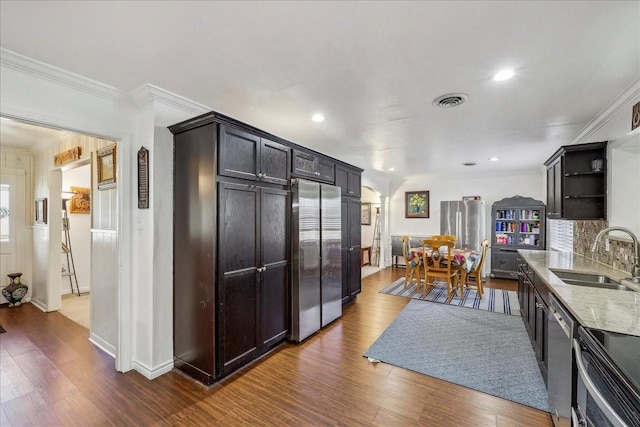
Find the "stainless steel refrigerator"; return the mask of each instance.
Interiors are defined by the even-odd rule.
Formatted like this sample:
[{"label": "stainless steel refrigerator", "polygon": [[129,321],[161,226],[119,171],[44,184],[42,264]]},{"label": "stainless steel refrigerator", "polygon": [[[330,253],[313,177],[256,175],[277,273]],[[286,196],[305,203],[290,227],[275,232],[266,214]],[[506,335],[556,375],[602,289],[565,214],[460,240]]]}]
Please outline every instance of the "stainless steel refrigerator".
[{"label": "stainless steel refrigerator", "polygon": [[341,191],[339,187],[304,180],[295,179],[292,186],[292,300],[291,332],[290,340],[300,342],[342,315],[341,248]]},{"label": "stainless steel refrigerator", "polygon": [[458,201],[442,201],[440,215],[440,233],[446,235],[454,235],[458,237],[455,248],[466,248],[476,250],[480,250],[480,245],[483,240],[487,238],[486,229],[486,212],[484,201],[480,200],[462,200]]}]

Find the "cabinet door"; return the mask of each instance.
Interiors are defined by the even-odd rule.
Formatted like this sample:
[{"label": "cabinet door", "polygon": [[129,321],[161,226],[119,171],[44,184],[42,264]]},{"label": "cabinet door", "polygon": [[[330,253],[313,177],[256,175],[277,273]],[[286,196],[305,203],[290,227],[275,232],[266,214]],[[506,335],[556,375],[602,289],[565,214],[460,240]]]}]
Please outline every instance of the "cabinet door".
[{"label": "cabinet door", "polygon": [[327,159],[321,157],[319,160],[319,179],[325,182],[333,184],[335,180],[335,163]]},{"label": "cabinet door", "polygon": [[547,207],[547,213],[548,217],[552,218],[556,217],[556,213],[555,184],[555,177],[554,166],[556,163],[548,167],[546,172],[547,184],[547,193],[546,197]]},{"label": "cabinet door", "polygon": [[553,165],[554,185],[554,199],[553,203],[555,208],[555,213],[554,217],[559,218],[563,218],[563,187],[562,164],[560,160]]},{"label": "cabinet door", "polygon": [[289,247],[289,193],[283,190],[263,188],[260,191],[260,245],[261,249],[260,300],[261,338],[262,352],[267,350],[284,339],[289,329],[288,293]]},{"label": "cabinet door", "polygon": [[544,301],[541,297],[538,292],[534,290],[534,297],[535,315],[533,340],[535,344],[534,349],[538,361],[542,366],[546,367],[546,348],[545,341],[547,325],[546,319],[547,317],[547,307]]},{"label": "cabinet door", "polygon": [[259,207],[258,190],[255,186],[224,183],[220,183],[218,195],[219,212],[218,227],[218,266],[219,270],[218,281],[218,321],[219,367],[223,375],[245,364],[256,357],[259,345],[258,310],[259,293],[257,268],[259,259],[258,228],[258,211]]},{"label": "cabinet door", "polygon": [[219,158],[219,167],[218,174],[226,176],[253,180],[257,179],[260,146],[260,137],[236,128],[224,125],[220,125]]},{"label": "cabinet door", "polygon": [[349,209],[348,218],[350,251],[349,252],[349,296],[352,298],[361,292],[361,204],[359,199],[349,200]]},{"label": "cabinet door", "polygon": [[356,171],[349,171],[348,193],[350,196],[360,198],[361,196],[361,176],[360,172]]},{"label": "cabinet door", "polygon": [[288,185],[289,176],[290,152],[290,148],[270,140],[261,138],[260,162],[259,160],[260,168],[258,175],[261,181],[284,185]]},{"label": "cabinet door", "polygon": [[296,149],[293,149],[292,171],[294,175],[317,179],[320,175],[319,168],[319,161],[318,156],[314,155],[314,154]]},{"label": "cabinet door", "polygon": [[361,196],[361,176],[360,172],[342,166],[336,165],[335,170],[335,185],[341,187],[342,193],[343,195],[360,198]]},{"label": "cabinet door", "polygon": [[342,240],[343,244],[342,253],[342,295],[343,303],[348,301],[355,297],[361,290],[361,226],[360,221],[361,205],[360,200],[343,196],[342,201]]}]

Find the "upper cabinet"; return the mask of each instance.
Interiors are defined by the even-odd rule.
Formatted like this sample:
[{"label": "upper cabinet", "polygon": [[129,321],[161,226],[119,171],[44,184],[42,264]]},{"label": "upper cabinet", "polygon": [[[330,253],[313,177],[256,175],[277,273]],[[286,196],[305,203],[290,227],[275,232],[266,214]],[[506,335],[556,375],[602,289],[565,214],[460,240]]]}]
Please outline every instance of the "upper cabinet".
[{"label": "upper cabinet", "polygon": [[606,219],[607,190],[607,163],[606,152],[607,142],[601,142],[563,146],[559,149],[544,163],[547,168],[547,214],[548,218],[565,219]]},{"label": "upper cabinet", "polygon": [[288,185],[289,173],[288,165],[290,164],[291,149],[284,145],[234,127],[226,125],[220,125],[219,152],[219,175],[284,185]]},{"label": "upper cabinet", "polygon": [[335,172],[335,185],[341,187],[342,194],[348,196],[360,198],[361,196],[361,170],[349,168],[341,165],[336,165]]},{"label": "upper cabinet", "polygon": [[299,149],[293,149],[292,166],[292,174],[299,177],[309,178],[315,181],[320,181],[333,184],[335,179],[334,162],[316,153]]}]

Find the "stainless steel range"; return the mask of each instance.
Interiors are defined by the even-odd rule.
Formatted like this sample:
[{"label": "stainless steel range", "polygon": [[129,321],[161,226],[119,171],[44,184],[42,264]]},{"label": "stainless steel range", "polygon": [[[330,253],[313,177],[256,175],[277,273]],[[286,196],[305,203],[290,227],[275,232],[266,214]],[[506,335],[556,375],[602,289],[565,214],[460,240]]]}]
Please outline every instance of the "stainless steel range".
[{"label": "stainless steel range", "polygon": [[635,427],[640,426],[640,337],[595,329],[579,327],[577,336],[573,343],[577,374],[576,399],[572,406],[572,426],[592,426],[596,427],[607,426]]}]

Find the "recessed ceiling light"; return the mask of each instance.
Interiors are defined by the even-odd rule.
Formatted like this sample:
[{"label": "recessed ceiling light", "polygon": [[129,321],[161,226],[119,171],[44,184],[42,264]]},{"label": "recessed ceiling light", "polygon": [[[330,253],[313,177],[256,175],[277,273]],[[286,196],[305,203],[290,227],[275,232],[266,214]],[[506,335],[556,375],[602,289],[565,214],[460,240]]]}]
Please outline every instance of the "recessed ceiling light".
[{"label": "recessed ceiling light", "polygon": [[509,69],[505,69],[500,71],[493,76],[493,80],[496,81],[502,81],[507,80],[513,77],[514,75],[514,71]]},{"label": "recessed ceiling light", "polygon": [[498,161],[501,159],[498,157],[492,157],[488,159],[488,160],[493,162]]},{"label": "recessed ceiling light", "polygon": [[312,121],[317,122],[323,122],[325,119],[324,115],[320,113],[316,113],[311,117]]},{"label": "recessed ceiling light", "polygon": [[461,165],[468,166],[474,166],[478,163],[474,162],[466,162]]},{"label": "recessed ceiling light", "polygon": [[392,172],[395,171],[395,168],[393,167],[390,167],[389,166],[388,171]]}]

